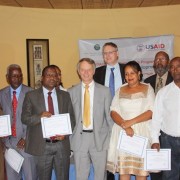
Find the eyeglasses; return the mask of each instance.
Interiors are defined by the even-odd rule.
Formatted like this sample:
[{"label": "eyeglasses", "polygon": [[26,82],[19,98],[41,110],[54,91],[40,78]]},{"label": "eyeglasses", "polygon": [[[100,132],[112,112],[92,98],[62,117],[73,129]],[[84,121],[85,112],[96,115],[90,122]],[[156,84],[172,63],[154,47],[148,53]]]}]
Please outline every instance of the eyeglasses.
[{"label": "eyeglasses", "polygon": [[115,52],[117,52],[117,50],[113,50],[115,51],[103,52],[103,55],[111,55]]}]

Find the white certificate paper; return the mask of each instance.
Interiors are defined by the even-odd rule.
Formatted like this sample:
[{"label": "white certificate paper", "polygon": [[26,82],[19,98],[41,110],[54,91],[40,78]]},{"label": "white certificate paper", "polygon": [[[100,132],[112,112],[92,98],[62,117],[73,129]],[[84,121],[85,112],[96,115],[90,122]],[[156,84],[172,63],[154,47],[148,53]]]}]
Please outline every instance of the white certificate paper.
[{"label": "white certificate paper", "polygon": [[117,148],[118,149],[122,151],[125,151],[127,153],[143,158],[145,154],[146,146],[147,148],[148,138],[142,136],[134,135],[132,136],[134,137],[127,136],[125,131],[121,131],[119,137]]},{"label": "white certificate paper", "polygon": [[5,159],[10,166],[11,166],[18,174],[22,166],[24,159],[16,150],[9,148],[10,149],[6,149],[5,154]]},{"label": "white certificate paper", "polygon": [[158,170],[156,171],[165,170],[171,170],[171,149],[160,149],[159,153],[156,149],[146,149],[146,151],[144,161],[144,169],[146,170],[153,171]]},{"label": "white certificate paper", "polygon": [[44,138],[47,138],[58,135],[67,135],[72,134],[72,131],[71,126],[69,113],[64,114],[54,115],[49,118],[45,117],[41,118],[41,122],[43,135]]},{"label": "white certificate paper", "polygon": [[10,119],[10,115],[4,115],[0,116],[0,137],[2,137],[11,135],[11,126]]}]

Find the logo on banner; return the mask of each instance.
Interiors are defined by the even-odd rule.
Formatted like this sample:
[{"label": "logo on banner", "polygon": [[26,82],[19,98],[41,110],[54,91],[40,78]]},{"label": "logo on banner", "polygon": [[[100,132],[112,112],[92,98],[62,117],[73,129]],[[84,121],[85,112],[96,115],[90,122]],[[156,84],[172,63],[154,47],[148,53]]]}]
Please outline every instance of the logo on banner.
[{"label": "logo on banner", "polygon": [[161,50],[165,49],[165,44],[150,44],[146,45],[141,44],[137,45],[137,51],[141,52],[145,50]]},{"label": "logo on banner", "polygon": [[96,50],[100,50],[100,46],[101,45],[97,44],[95,45],[94,46],[95,51]]}]

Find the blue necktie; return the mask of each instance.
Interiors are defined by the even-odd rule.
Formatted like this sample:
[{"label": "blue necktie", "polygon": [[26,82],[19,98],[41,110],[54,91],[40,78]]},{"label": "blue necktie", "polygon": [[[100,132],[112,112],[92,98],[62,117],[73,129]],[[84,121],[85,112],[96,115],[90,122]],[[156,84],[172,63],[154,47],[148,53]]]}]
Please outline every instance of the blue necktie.
[{"label": "blue necktie", "polygon": [[115,89],[114,76],[114,69],[116,68],[111,68],[111,72],[109,82],[109,86],[111,93],[112,97],[114,97],[115,93]]}]

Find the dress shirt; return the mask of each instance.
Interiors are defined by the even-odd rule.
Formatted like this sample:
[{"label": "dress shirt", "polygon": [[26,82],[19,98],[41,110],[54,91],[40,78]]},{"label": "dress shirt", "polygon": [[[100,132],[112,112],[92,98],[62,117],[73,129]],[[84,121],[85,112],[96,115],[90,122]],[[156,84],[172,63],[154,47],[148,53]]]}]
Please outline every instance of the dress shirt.
[{"label": "dress shirt", "polygon": [[115,92],[122,84],[122,78],[121,76],[119,64],[118,63],[113,66],[107,65],[106,71],[105,82],[105,86],[108,87],[109,87],[109,81],[111,72],[111,68],[115,67],[113,68],[115,68],[113,72],[114,72],[114,76],[115,88]]},{"label": "dress shirt", "polygon": [[18,101],[18,99],[22,88],[22,84],[15,90],[10,86],[11,98],[12,101],[13,97],[13,91],[16,91],[16,97]]},{"label": "dress shirt", "polygon": [[[83,130],[92,130],[93,128],[93,106],[94,92],[94,88],[95,84],[93,80],[89,85],[89,88],[88,88],[90,95],[90,119],[91,123],[90,123],[89,127],[85,127],[83,124]],[[82,81],[82,116],[83,118],[84,104],[84,95],[85,89],[86,83],[85,85]]]},{"label": "dress shirt", "polygon": [[156,86],[155,86],[156,88],[159,81],[159,77],[160,78],[162,78],[162,82],[163,86],[163,88],[166,84],[168,73],[167,71],[162,77],[160,77],[158,74],[156,77]]},{"label": "dress shirt", "polygon": [[180,113],[179,109],[180,105],[180,88],[173,82],[168,85],[167,85],[158,91],[155,101],[154,109],[153,114],[151,125],[152,125],[151,132],[152,143],[159,143],[159,139],[160,131],[161,130],[165,133],[171,136],[176,137],[180,137]]},{"label": "dress shirt", "polygon": [[[59,114],[59,110],[58,105],[57,96],[55,88],[50,92],[52,92],[51,95],[53,101],[54,113],[55,114]],[[48,94],[49,90],[44,87],[43,88],[43,92],[45,101],[46,111],[48,111]]]}]

